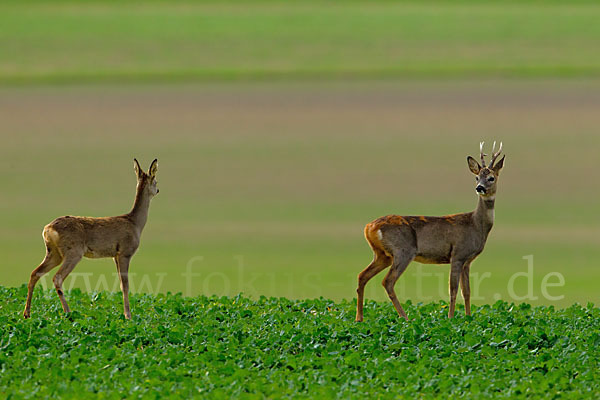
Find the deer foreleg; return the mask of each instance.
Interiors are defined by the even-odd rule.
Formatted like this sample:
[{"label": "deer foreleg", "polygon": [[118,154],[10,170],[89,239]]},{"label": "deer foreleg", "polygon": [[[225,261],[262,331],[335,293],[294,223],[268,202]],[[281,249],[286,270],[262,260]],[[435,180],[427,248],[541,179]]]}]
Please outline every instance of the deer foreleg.
[{"label": "deer foreleg", "polygon": [[460,283],[463,297],[465,305],[465,311],[466,315],[471,315],[470,291],[470,282],[469,278],[470,268],[470,263],[466,263],[463,267],[461,273]]},{"label": "deer foreleg", "polygon": [[461,261],[452,261],[450,275],[449,283],[450,301],[448,316],[449,318],[453,318],[455,310],[455,306],[457,293],[460,280],[460,277],[464,263]]},{"label": "deer foreleg", "polygon": [[118,255],[115,259],[115,261],[119,275],[123,299],[124,315],[126,319],[131,319],[131,316],[129,300],[129,290],[128,271],[131,257]]}]

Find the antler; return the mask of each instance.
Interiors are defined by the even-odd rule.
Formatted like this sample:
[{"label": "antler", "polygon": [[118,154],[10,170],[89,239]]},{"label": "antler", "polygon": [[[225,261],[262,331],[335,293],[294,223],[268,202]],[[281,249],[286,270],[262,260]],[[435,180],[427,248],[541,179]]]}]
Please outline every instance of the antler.
[{"label": "antler", "polygon": [[482,166],[480,167],[485,168],[486,166],[485,159],[484,157],[488,155],[483,152],[483,150],[484,142],[480,142],[480,154]]},{"label": "antler", "polygon": [[496,160],[501,153],[502,149],[502,142],[500,143],[499,150],[496,152],[494,152],[495,150],[496,142],[494,142],[493,147],[492,153],[493,153],[492,158],[490,164],[490,168],[493,168],[494,165]]}]

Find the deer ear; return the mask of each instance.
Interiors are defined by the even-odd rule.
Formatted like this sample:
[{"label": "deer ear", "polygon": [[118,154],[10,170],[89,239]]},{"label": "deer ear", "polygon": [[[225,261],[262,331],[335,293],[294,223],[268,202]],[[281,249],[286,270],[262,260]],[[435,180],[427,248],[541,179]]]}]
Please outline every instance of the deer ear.
[{"label": "deer ear", "polygon": [[157,164],[157,159],[155,159],[151,164],[149,168],[149,175],[153,178],[155,177],[157,170],[158,165]]},{"label": "deer ear", "polygon": [[481,169],[481,167],[480,165],[473,157],[469,156],[467,158],[468,165],[470,170],[473,174],[478,175]]},{"label": "deer ear", "polygon": [[134,157],[134,169],[136,173],[137,177],[140,177],[142,173],[142,168],[140,166],[138,161]]},{"label": "deer ear", "polygon": [[492,168],[492,169],[496,175],[499,175],[500,172],[503,167],[504,162],[505,158],[505,154]]}]

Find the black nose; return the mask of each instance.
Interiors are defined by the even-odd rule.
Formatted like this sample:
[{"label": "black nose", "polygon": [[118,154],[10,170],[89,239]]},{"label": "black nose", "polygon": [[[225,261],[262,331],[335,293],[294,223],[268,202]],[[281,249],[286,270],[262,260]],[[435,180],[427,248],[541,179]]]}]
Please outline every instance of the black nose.
[{"label": "black nose", "polygon": [[476,190],[478,193],[482,193],[485,194],[486,192],[486,190],[484,186],[480,185],[479,184],[476,188]]}]

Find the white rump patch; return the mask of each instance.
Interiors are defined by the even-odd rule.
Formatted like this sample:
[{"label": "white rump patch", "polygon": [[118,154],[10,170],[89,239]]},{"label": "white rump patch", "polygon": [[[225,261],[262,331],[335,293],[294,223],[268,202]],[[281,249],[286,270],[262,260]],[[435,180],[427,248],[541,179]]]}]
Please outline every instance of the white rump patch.
[{"label": "white rump patch", "polygon": [[56,244],[57,243],[58,243],[60,237],[58,232],[51,228],[46,228],[43,235],[45,239],[50,241]]},{"label": "white rump patch", "polygon": [[381,230],[377,230],[377,233],[376,231],[378,239],[381,241],[383,237]]}]

